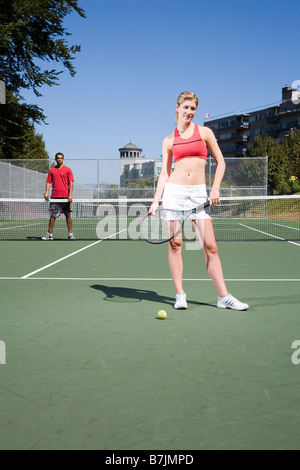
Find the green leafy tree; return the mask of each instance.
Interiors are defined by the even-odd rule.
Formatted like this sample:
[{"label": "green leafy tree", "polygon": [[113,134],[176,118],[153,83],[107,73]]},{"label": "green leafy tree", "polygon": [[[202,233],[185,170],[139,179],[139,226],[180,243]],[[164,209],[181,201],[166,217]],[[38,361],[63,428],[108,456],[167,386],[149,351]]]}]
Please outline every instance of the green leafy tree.
[{"label": "green leafy tree", "polygon": [[0,122],[0,159],[18,159],[23,158],[38,159],[48,158],[49,156],[45,148],[45,144],[41,136],[35,132],[32,121],[33,113],[38,121],[39,113],[38,109],[31,109],[31,107],[19,103],[19,99],[7,89],[6,98],[6,105],[1,105]]},{"label": "green leafy tree", "polygon": [[[63,24],[63,19],[75,10],[81,17],[85,17],[85,13],[78,5],[78,0],[0,0],[0,79],[6,83],[6,105],[0,105],[0,158],[10,159],[29,158],[44,158],[48,157],[42,138],[34,131],[33,124],[45,122],[46,118],[42,109],[35,105],[21,104],[21,91],[25,89],[32,89],[37,96],[41,94],[38,90],[45,85],[51,86],[58,85],[60,75],[64,66],[73,77],[76,72],[72,63],[75,57],[76,53],[80,51],[80,46],[68,44],[67,39],[70,35]],[[43,66],[47,63],[53,63],[56,67],[49,69]]]},{"label": "green leafy tree", "polygon": [[287,148],[289,160],[289,170],[288,177],[294,176],[299,182],[300,180],[300,130],[298,129],[296,130],[291,130],[289,134],[289,138],[287,144]]},{"label": "green leafy tree", "polygon": [[24,139],[25,143],[23,151],[18,158],[32,159],[30,160],[45,158],[49,158],[49,154],[46,150],[42,135],[36,133],[33,124],[24,135]]},{"label": "green leafy tree", "polygon": [[237,169],[235,170],[233,179],[237,187],[238,186],[264,186],[266,178],[266,166],[264,161],[260,159],[248,159],[242,160]]},{"label": "green leafy tree", "polygon": [[21,89],[31,89],[39,96],[39,88],[46,84],[50,86],[58,84],[59,75],[63,72],[61,70],[42,68],[42,64],[46,62],[59,63],[68,69],[72,77],[76,73],[72,63],[76,53],[80,51],[80,45],[69,45],[66,39],[70,34],[63,25],[64,18],[74,10],[81,16],[85,18],[85,13],[78,5],[78,0],[0,0],[0,54],[1,58],[0,69],[0,78],[5,81],[8,88],[15,93],[19,93]]},{"label": "green leafy tree", "polygon": [[289,172],[289,166],[288,147],[287,140],[283,143],[276,141],[269,136],[266,136],[263,140],[260,136],[256,137],[253,145],[249,147],[248,156],[253,157],[263,157],[268,156],[268,184],[270,192],[274,194],[283,194],[289,191],[287,175]]},{"label": "green leafy tree", "polygon": [[149,187],[153,188],[154,181],[153,177],[147,177],[149,178],[137,179],[133,180],[129,180],[125,182],[125,187],[128,188],[137,188],[137,189]]},{"label": "green leafy tree", "polygon": [[150,198],[154,196],[153,191],[154,193],[154,178],[152,177],[147,177],[149,178],[145,178],[125,181],[125,185],[126,191],[124,192],[127,197],[131,198],[148,197]]}]

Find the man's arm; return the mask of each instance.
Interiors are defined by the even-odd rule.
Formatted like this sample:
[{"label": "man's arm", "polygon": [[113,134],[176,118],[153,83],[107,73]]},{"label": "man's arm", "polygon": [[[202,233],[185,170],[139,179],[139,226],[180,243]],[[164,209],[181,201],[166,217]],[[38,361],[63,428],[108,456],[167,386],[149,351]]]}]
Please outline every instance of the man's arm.
[{"label": "man's arm", "polygon": [[71,180],[69,183],[69,188],[68,201],[71,202],[72,202],[73,185],[73,183]]},{"label": "man's arm", "polygon": [[44,196],[45,199],[49,199],[49,191],[51,187],[51,184],[50,183],[46,183],[46,187],[45,191]]}]

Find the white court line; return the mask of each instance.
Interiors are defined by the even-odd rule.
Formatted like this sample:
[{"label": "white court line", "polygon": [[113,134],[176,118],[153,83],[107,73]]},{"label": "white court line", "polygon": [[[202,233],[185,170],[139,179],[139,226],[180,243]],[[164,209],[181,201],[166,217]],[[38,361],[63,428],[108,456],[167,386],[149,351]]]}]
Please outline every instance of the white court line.
[{"label": "white court line", "polygon": [[272,223],[272,225],[281,226],[279,227],[287,228],[293,230],[295,230],[300,231],[300,229],[299,229],[295,227],[291,227],[287,225],[284,225],[276,223]]},{"label": "white court line", "polygon": [[[103,240],[102,239],[97,241],[70,254],[51,263],[45,266],[23,276],[19,279],[27,279],[31,276],[48,268],[77,254],[87,249],[100,243],[105,240]],[[108,239],[117,235],[128,229],[125,229],[120,232],[118,232],[106,238],[107,239]]]},{"label": "white court line", "polygon": [[[162,282],[160,281],[172,282],[172,278],[108,278],[86,278],[82,277],[78,278],[50,277],[31,277],[31,278],[23,276],[24,277],[0,277],[0,280],[21,280],[42,281],[40,280],[55,281],[127,281],[131,282],[132,281],[136,282],[140,281],[144,282],[145,281],[153,281]],[[299,279],[295,278],[256,278],[242,279],[226,278],[225,281],[228,282],[300,282],[300,277]],[[212,282],[212,280],[207,278],[184,278],[183,281],[186,282],[201,282],[205,281]]]},{"label": "white court line", "polygon": [[279,240],[286,241],[289,243],[293,244],[297,246],[300,246],[300,244],[289,240],[285,240],[285,239],[262,231],[248,226],[244,224],[240,223],[239,225],[240,225],[249,229],[260,233],[268,236],[271,237],[275,238]]},{"label": "white court line", "polygon": [[6,230],[12,230],[18,228],[30,227],[38,225],[41,225],[41,223],[36,223],[32,224],[28,224],[22,225],[17,226],[7,227],[0,228],[1,231]]}]

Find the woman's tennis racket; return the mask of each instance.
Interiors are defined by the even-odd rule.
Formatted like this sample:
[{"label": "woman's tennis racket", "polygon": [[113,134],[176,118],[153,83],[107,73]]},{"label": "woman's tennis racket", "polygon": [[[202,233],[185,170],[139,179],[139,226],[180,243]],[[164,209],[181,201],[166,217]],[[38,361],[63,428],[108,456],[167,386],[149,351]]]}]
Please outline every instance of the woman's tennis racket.
[{"label": "woman's tennis racket", "polygon": [[158,208],[154,214],[150,213],[145,217],[143,219],[140,224],[140,234],[142,239],[151,244],[160,244],[165,243],[176,237],[181,231],[184,223],[189,216],[203,210],[210,205],[208,201],[188,211],[179,211],[170,209]]}]

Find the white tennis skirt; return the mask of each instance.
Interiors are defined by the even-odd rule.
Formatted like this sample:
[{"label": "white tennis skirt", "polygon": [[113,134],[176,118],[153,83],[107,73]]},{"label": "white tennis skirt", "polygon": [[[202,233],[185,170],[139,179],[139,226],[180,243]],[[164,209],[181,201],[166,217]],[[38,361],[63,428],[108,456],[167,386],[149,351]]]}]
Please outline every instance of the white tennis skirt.
[{"label": "white tennis skirt", "polygon": [[[208,201],[208,197],[205,183],[202,185],[181,185],[169,183],[166,183],[163,195],[162,201],[162,205],[164,209],[170,209],[180,211],[188,211],[193,209],[199,205],[204,205]],[[190,215],[189,218],[193,220],[198,219],[211,219],[209,206],[204,209],[200,208],[197,212]]]}]

